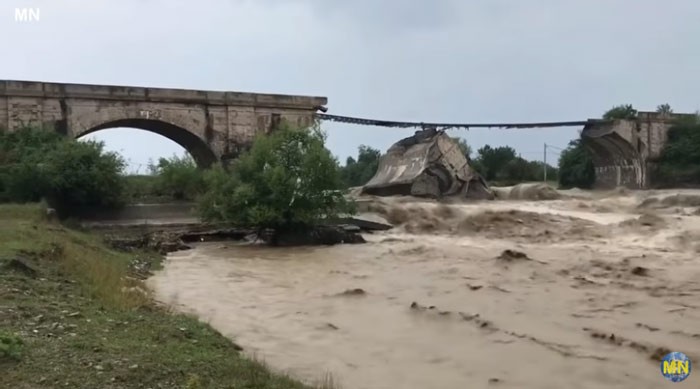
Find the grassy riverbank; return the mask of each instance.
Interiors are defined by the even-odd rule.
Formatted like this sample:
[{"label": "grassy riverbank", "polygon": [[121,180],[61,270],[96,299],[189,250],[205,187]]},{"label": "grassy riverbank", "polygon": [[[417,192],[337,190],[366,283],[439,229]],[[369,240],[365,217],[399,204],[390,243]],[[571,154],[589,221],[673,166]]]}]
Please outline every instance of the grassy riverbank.
[{"label": "grassy riverbank", "polygon": [[170,312],[152,301],[140,278],[144,264],[158,265],[160,257],[147,253],[120,253],[107,248],[98,236],[65,228],[59,224],[44,221],[40,206],[0,205],[0,378],[0,388],[240,388],[306,388],[300,383],[271,372],[263,365],[242,356],[234,344],[207,325],[194,318]]}]

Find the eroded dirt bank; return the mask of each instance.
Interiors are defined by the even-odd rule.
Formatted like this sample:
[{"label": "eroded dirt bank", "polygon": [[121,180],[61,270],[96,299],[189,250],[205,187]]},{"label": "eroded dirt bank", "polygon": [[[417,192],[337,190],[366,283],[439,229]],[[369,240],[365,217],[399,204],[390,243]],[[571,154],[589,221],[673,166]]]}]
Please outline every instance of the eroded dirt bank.
[{"label": "eroded dirt bank", "polygon": [[644,201],[650,193],[615,193],[603,196],[572,192],[580,198],[542,202],[504,201],[448,206],[397,198],[372,209],[402,226],[388,232],[366,235],[369,244],[327,247],[274,249],[266,247],[216,243],[199,244],[195,249],[171,254],[164,270],[149,281],[161,300],[181,310],[194,313],[273,366],[311,382],[328,370],[346,388],[622,388],[656,388],[664,383],[657,361],[669,350],[682,351],[695,361],[700,355],[700,263],[697,259],[700,222],[692,199]]}]

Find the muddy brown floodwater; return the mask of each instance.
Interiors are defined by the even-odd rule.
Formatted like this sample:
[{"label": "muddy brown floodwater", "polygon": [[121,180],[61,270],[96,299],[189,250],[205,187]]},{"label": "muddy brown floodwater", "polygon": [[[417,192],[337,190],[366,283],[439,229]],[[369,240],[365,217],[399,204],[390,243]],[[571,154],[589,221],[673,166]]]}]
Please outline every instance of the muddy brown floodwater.
[{"label": "muddy brown floodwater", "polygon": [[[659,370],[660,358],[670,350],[684,352],[695,362],[700,355],[700,238],[700,218],[691,200],[647,200],[642,208],[637,206],[647,197],[668,195],[660,192],[593,196],[580,192],[581,198],[541,202],[503,201],[449,206],[398,199],[378,206],[373,210],[402,225],[385,233],[366,235],[369,244],[277,249],[233,243],[204,243],[191,250],[170,254],[164,269],[149,281],[158,298],[182,311],[196,315],[275,368],[312,383],[328,371],[343,388],[404,389],[445,388],[657,388],[666,383]],[[689,192],[688,197],[700,199],[699,193]],[[692,373],[687,382],[700,382]]]}]

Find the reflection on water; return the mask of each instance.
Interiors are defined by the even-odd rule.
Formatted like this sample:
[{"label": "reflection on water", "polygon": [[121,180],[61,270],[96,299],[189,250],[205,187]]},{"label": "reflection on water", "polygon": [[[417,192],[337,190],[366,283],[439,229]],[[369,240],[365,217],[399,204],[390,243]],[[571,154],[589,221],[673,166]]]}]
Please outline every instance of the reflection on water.
[{"label": "reflection on water", "polygon": [[[397,231],[367,236],[370,244],[327,247],[278,249],[228,243],[208,243],[170,255],[164,270],[149,280],[159,299],[182,310],[194,313],[271,366],[312,382],[328,370],[346,388],[580,388],[656,388],[663,382],[657,362],[650,357],[660,345],[700,357],[700,339],[692,337],[700,318],[697,307],[700,273],[694,253],[681,251],[666,239],[643,238],[642,231],[621,232],[612,239],[610,235],[594,238],[574,235],[578,229],[566,229],[568,235],[553,239],[564,226],[556,223],[576,223],[576,219],[539,221],[549,226],[529,226],[527,220],[513,221],[525,225],[502,236],[477,232],[466,236],[449,233],[415,235]],[[536,203],[517,205],[533,212],[570,212],[593,221],[616,223],[632,215],[590,212],[561,200],[544,206]],[[531,260],[508,261],[496,259],[505,248],[525,252]],[[598,333],[617,334],[618,343],[600,339]],[[462,206],[456,219],[477,210]],[[633,273],[635,266],[649,270],[645,277]],[[366,293],[342,293],[358,287]]]}]

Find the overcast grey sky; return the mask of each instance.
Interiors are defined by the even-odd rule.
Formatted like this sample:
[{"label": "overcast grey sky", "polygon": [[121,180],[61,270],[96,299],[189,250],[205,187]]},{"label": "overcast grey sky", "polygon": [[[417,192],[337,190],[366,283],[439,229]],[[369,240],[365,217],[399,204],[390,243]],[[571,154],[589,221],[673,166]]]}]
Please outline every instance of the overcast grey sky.
[{"label": "overcast grey sky", "polygon": [[[578,120],[598,116],[613,104],[630,103],[640,110],[653,110],[659,104],[669,102],[676,112],[700,109],[700,2],[696,0],[509,0],[246,0],[45,0],[41,1],[1,0],[0,5],[0,78],[68,82],[320,95],[329,97],[329,113],[385,119],[446,122],[489,122]],[[544,142],[561,147],[577,135],[578,128],[563,129],[454,131],[477,148],[485,144],[510,145],[529,159],[541,159]],[[182,150],[179,146],[160,136],[135,130],[104,130],[93,136],[106,142],[108,148],[122,152],[135,165]],[[327,124],[328,146],[343,162],[361,143],[385,150],[395,141],[414,131]],[[41,20],[33,23],[15,23],[15,7],[39,7]]]}]

